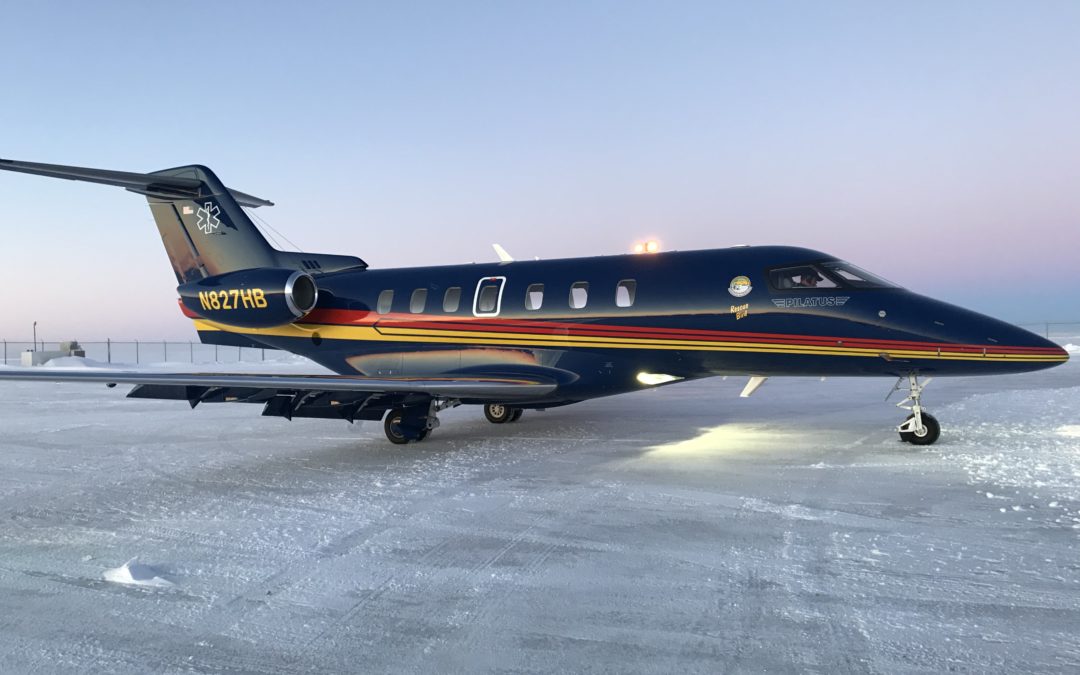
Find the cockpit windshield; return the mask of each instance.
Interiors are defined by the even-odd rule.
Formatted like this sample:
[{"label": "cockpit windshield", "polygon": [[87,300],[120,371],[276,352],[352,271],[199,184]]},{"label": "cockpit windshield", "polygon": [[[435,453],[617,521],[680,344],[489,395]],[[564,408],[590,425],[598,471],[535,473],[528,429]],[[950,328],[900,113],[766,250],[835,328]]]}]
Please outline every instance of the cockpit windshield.
[{"label": "cockpit windshield", "polygon": [[830,289],[837,288],[837,283],[825,276],[811,264],[774,270],[771,274],[772,285],[778,290],[799,289]]},{"label": "cockpit windshield", "polygon": [[868,272],[845,261],[831,261],[820,264],[824,269],[839,277],[845,284],[858,288],[898,288],[896,284]]},{"label": "cockpit windshield", "polygon": [[774,269],[769,272],[770,282],[774,290],[824,290],[842,288],[896,288],[896,285],[844,261],[839,260]]}]

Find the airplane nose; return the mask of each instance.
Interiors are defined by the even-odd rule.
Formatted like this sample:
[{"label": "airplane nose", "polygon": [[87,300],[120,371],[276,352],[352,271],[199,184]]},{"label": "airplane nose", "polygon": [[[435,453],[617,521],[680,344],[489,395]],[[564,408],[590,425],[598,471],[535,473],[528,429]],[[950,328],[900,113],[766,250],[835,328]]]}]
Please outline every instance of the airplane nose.
[{"label": "airplane nose", "polygon": [[[1068,352],[1059,345],[1044,337],[1013,324],[934,299],[912,294],[904,299],[911,303],[900,312],[905,328],[932,341],[954,345],[961,351],[972,351],[993,358],[986,364],[1000,372],[1021,372],[1049,367],[1069,360]],[[903,301],[896,297],[898,309]],[[980,373],[988,371],[979,366]]]},{"label": "airplane nose", "polygon": [[1010,323],[984,316],[986,323],[984,330],[988,342],[1001,344],[1006,346],[1032,348],[1043,350],[1058,356],[1068,356],[1068,352],[1060,345],[1038,334]]}]

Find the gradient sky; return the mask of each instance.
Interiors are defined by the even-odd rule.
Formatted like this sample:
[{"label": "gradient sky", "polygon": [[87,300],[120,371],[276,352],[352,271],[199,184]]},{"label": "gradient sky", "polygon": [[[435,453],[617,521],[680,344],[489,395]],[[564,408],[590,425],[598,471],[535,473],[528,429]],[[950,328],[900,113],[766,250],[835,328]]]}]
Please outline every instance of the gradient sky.
[{"label": "gradient sky", "polygon": [[[1015,321],[1080,320],[1080,2],[442,2],[434,3],[164,2],[4,3],[0,70],[0,157],[138,171],[196,162],[210,165],[228,185],[278,203],[257,213],[305,250],[357,254],[376,267],[494,260],[489,244],[497,241],[517,256],[561,257],[626,252],[636,240],[657,236],[667,249],[697,249],[744,243],[806,245],[836,254],[918,291]],[[175,281],[144,199],[116,188],[0,173],[0,245],[7,268],[0,337],[25,340],[35,319],[46,339],[193,338],[175,303]]]}]

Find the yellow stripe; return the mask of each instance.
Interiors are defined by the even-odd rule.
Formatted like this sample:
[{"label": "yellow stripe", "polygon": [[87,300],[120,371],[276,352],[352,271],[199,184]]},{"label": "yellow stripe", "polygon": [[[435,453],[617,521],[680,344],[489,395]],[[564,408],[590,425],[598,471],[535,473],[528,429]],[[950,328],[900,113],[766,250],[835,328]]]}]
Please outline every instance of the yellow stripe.
[{"label": "yellow stripe", "polygon": [[316,333],[323,339],[380,342],[418,342],[448,344],[469,344],[503,346],[559,347],[673,350],[789,354],[824,356],[842,356],[934,359],[953,360],[1045,362],[1063,362],[1069,360],[1067,355],[998,354],[990,355],[932,350],[863,348],[712,341],[686,341],[663,339],[612,338],[591,336],[562,336],[546,334],[519,334],[384,327],[378,330],[371,326],[333,326],[296,324],[271,328],[235,330],[225,326],[202,320],[194,320],[196,329],[202,331],[220,331],[257,336],[261,335],[278,337],[309,338]]},{"label": "yellow stripe", "polygon": [[[537,341],[578,346],[630,347],[668,348],[717,351],[747,351],[747,347],[766,352],[773,351],[860,356],[877,356],[885,351],[892,356],[935,358],[939,356],[939,350],[917,349],[901,349],[885,350],[878,348],[837,347],[822,345],[794,345],[786,344],[696,340],[692,341],[655,338],[620,338],[616,337],[537,335],[532,334],[515,336],[504,333],[394,328],[381,327],[377,330],[384,335],[423,337],[425,341],[441,341],[443,337],[470,340],[494,340],[533,344]],[[997,355],[985,356],[968,352],[950,352],[950,355],[975,359],[1000,358],[1004,360],[1017,360],[1046,359],[1049,355]]]}]

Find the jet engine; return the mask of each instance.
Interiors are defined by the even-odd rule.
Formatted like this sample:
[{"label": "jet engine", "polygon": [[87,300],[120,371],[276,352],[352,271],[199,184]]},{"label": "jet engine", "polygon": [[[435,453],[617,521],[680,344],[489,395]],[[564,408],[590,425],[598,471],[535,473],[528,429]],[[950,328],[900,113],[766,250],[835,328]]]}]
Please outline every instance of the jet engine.
[{"label": "jet engine", "polygon": [[259,268],[226,273],[183,284],[177,289],[184,306],[197,316],[216,323],[245,328],[268,328],[290,324],[306,316],[317,305],[318,289],[313,277],[303,272],[289,269]]}]

